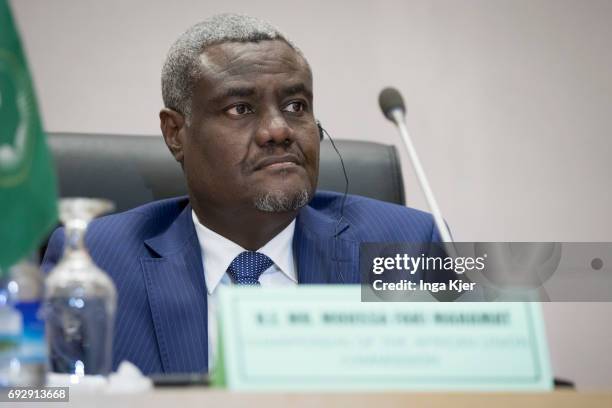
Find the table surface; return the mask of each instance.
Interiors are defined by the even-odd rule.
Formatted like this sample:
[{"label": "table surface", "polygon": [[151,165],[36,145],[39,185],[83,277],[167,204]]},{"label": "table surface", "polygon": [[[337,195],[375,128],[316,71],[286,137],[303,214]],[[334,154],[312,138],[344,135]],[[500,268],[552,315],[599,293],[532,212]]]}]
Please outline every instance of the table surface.
[{"label": "table surface", "polygon": [[[121,408],[126,407],[157,408],[221,407],[225,408],[240,407],[264,408],[335,407],[368,408],[401,407],[417,408],[421,407],[432,408],[441,407],[464,408],[515,408],[578,407],[582,408],[599,407],[612,408],[612,391],[592,392],[578,392],[567,390],[560,390],[547,393],[415,393],[397,392],[373,393],[248,393],[191,387],[189,388],[162,388],[146,393],[130,395],[70,394],[70,404],[52,403],[53,407],[65,406],[76,407],[104,407]],[[40,403],[36,406],[50,407],[48,403]]]}]

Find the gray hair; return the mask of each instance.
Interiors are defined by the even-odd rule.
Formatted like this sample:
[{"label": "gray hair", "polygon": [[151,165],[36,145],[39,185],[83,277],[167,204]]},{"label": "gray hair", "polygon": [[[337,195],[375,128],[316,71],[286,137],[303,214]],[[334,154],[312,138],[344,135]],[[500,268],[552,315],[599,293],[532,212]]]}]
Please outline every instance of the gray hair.
[{"label": "gray hair", "polygon": [[202,74],[200,56],[207,47],[228,42],[257,42],[267,40],[282,40],[292,47],[298,54],[303,56],[299,50],[281,33],[274,27],[266,22],[250,16],[235,14],[220,14],[196,24],[183,33],[172,46],[167,55],[162,71],[162,96],[165,107],[182,113],[189,124],[191,113],[191,100],[193,92],[193,87]]},{"label": "gray hair", "polygon": [[305,189],[299,191],[292,195],[289,195],[282,191],[269,191],[262,194],[255,198],[254,205],[258,210],[266,212],[286,212],[298,210],[308,204],[308,203],[312,197],[312,193]]}]

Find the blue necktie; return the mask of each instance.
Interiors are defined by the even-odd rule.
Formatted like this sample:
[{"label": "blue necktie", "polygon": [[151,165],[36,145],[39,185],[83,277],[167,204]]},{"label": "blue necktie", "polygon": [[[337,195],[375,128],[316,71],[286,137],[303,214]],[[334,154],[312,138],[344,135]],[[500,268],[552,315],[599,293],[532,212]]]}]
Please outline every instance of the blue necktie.
[{"label": "blue necktie", "polygon": [[262,253],[250,251],[244,251],[234,259],[228,268],[227,272],[235,283],[241,285],[259,285],[258,279],[263,272],[273,265],[273,261],[268,257]]}]

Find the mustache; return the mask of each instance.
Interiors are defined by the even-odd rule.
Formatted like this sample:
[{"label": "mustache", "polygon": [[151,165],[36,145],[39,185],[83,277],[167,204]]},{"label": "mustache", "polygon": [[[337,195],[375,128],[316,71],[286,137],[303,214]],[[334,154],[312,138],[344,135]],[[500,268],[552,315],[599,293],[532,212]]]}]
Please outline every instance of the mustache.
[{"label": "mustache", "polygon": [[303,166],[305,162],[305,156],[301,150],[295,147],[282,149],[282,150],[275,146],[271,146],[270,148],[264,149],[254,157],[248,161],[247,169],[258,170],[270,164],[281,162],[292,162]]}]

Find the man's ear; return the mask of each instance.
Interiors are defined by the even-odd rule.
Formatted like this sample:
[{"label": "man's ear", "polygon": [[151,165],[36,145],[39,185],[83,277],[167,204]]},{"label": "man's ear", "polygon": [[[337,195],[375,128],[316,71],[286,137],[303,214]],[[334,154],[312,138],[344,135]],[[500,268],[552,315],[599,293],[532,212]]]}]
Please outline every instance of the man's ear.
[{"label": "man's ear", "polygon": [[182,164],[184,155],[183,150],[183,146],[186,135],[186,122],[184,116],[180,113],[171,109],[164,108],[159,112],[160,122],[160,127],[166,144],[176,161],[180,162]]}]

